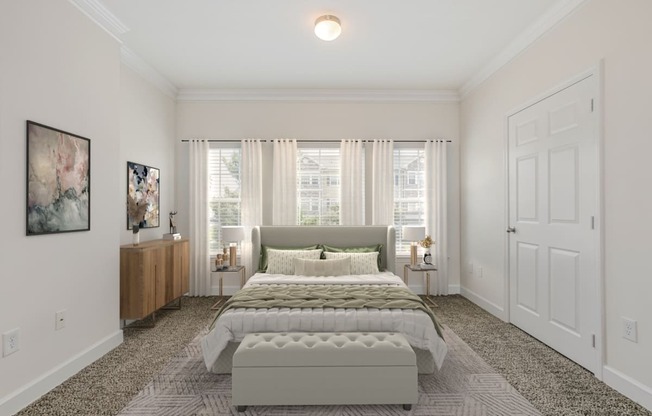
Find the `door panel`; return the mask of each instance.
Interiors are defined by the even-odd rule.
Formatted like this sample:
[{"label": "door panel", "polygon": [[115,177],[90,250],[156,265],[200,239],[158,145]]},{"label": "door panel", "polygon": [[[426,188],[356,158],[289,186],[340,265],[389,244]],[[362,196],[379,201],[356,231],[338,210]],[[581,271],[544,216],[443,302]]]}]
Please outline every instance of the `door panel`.
[{"label": "door panel", "polygon": [[509,117],[508,121],[509,137],[508,159],[509,173],[509,225],[517,230],[510,235],[509,250],[510,319],[516,325],[591,371],[595,371],[599,360],[592,344],[592,335],[597,331],[598,313],[597,295],[596,240],[591,219],[597,212],[597,115],[593,112],[592,99],[598,91],[594,76],[590,76]]}]

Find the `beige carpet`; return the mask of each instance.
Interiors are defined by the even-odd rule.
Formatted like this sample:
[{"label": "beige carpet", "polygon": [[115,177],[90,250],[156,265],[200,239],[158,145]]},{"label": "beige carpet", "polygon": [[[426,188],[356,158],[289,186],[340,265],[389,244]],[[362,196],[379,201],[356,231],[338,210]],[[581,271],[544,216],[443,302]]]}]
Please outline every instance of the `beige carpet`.
[{"label": "beige carpet", "polygon": [[231,376],[208,373],[204,365],[199,344],[201,334],[171,360],[163,370],[121,411],[120,415],[188,416],[193,415],[310,415],[330,416],[339,415],[469,415],[540,415],[538,411],[448,328],[444,327],[449,352],[442,369],[434,375],[419,375],[419,403],[409,411],[404,411],[400,405],[346,406],[250,406],[245,413],[238,413],[231,403]]}]

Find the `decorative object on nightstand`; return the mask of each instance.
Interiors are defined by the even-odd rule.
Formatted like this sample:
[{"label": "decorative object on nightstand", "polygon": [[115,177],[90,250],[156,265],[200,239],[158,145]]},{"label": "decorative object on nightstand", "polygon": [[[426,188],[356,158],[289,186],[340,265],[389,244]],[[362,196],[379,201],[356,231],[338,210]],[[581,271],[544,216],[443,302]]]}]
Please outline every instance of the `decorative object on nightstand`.
[{"label": "decorative object on nightstand", "polygon": [[232,267],[236,266],[237,256],[237,243],[241,242],[244,238],[244,227],[240,226],[222,226],[222,240],[229,243],[229,265]]},{"label": "decorative object on nightstand", "polygon": [[410,265],[417,265],[417,243],[421,241],[422,238],[425,234],[425,226],[402,226],[402,237],[403,241],[411,241],[410,250]]},{"label": "decorative object on nightstand", "polygon": [[420,242],[419,244],[427,250],[424,254],[423,259],[423,263],[426,265],[432,265],[432,256],[430,252],[430,248],[433,243],[434,245],[434,242],[430,236],[431,235],[426,235],[425,239],[421,241]]}]

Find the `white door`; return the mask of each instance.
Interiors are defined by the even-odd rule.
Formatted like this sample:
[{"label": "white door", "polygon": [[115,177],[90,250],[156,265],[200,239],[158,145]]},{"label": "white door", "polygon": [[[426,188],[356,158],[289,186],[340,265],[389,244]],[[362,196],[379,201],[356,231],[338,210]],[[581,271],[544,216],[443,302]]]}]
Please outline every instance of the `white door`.
[{"label": "white door", "polygon": [[509,141],[508,155],[509,183],[509,256],[510,320],[514,324],[589,370],[595,372],[598,364],[594,335],[598,329],[599,320],[597,251],[598,173],[597,112],[593,110],[597,91],[596,74],[582,80],[508,117]]}]

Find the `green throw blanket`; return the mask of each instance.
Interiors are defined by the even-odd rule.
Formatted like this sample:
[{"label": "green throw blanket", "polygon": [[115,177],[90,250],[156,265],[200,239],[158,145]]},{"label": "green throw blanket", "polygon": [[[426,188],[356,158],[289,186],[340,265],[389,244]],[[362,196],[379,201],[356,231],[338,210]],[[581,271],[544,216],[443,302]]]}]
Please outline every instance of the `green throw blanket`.
[{"label": "green throw blanket", "polygon": [[420,297],[406,288],[389,286],[333,285],[309,285],[285,284],[283,285],[265,285],[248,287],[239,291],[227,301],[220,309],[210,327],[212,329],[219,316],[229,309],[242,308],[255,308],[259,309],[278,308],[356,308],[399,309],[418,309],[424,311],[432,320],[439,336],[443,338],[441,328],[432,311],[423,301]]}]

